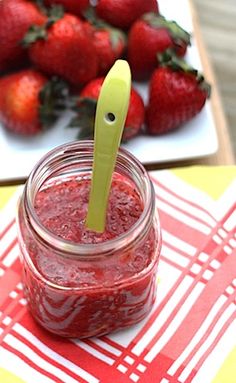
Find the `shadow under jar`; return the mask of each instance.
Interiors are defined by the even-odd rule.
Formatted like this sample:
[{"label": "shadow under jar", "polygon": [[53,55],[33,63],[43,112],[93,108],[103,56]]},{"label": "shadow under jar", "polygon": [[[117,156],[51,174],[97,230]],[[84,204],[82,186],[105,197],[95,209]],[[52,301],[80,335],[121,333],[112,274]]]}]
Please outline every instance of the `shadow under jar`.
[{"label": "shadow under jar", "polygon": [[18,232],[23,270],[24,291],[31,312],[36,321],[49,331],[61,336],[82,338],[102,335],[134,324],[145,318],[152,308],[156,297],[157,283],[157,269],[161,246],[161,235],[158,215],[156,210],[154,189],[147,173],[139,161],[126,151],[119,150],[110,193],[104,234],[87,230],[85,224],[92,171],[93,153],[93,141],[80,141],[59,146],[45,155],[32,171],[26,183],[18,208]]}]

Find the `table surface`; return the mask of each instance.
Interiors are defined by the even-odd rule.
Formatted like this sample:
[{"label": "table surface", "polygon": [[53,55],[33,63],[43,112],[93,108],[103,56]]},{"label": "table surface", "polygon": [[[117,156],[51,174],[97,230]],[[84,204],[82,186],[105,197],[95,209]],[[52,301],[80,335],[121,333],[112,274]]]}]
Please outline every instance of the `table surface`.
[{"label": "table surface", "polygon": [[[212,108],[216,126],[219,144],[218,152],[213,155],[197,159],[183,161],[154,164],[150,164],[146,166],[147,170],[151,170],[163,168],[168,168],[184,166],[199,165],[231,165],[235,164],[234,147],[232,144],[232,133],[228,125],[222,101],[222,91],[219,91],[218,82],[218,77],[216,75],[215,68],[213,71],[213,61],[209,53],[212,49],[206,49],[207,32],[205,33],[203,38],[202,29],[204,32],[204,21],[200,22],[203,14],[207,14],[211,14],[211,19],[215,19],[211,13],[212,12],[220,12],[220,6],[214,8],[215,1],[220,4],[220,0],[216,0],[207,2],[207,5],[211,4],[211,8],[207,8],[204,13],[204,6],[206,7],[203,0],[189,0],[192,14],[195,38],[197,43],[203,66],[204,75],[212,85],[212,92],[211,96]],[[25,181],[24,179],[16,179],[16,180],[0,182],[0,186],[5,185],[19,184]],[[226,2],[232,3],[232,7],[236,11],[236,6],[233,5],[234,0],[227,0]],[[212,28],[215,29],[220,30],[222,26],[213,25]],[[236,151],[236,135],[235,137],[235,153]],[[220,20],[218,16],[216,20]],[[225,24],[227,23],[225,18]],[[227,61],[225,57],[225,62]]]}]

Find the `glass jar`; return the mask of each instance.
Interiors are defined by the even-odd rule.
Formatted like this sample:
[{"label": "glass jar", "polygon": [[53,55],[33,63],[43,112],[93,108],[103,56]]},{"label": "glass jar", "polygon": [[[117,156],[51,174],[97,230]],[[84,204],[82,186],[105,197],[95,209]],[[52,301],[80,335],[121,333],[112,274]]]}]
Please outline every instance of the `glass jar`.
[{"label": "glass jar", "polygon": [[[137,159],[126,151],[121,149],[118,154],[113,179],[122,180],[124,190],[129,187],[136,192],[143,205],[143,210],[137,221],[125,232],[115,238],[97,243],[77,243],[69,238],[61,238],[42,223],[35,207],[38,193],[43,190],[47,192],[55,185],[70,185],[71,180],[76,180],[77,191],[63,186],[57,193],[71,195],[75,192],[81,193],[83,182],[90,182],[92,172],[93,152],[93,141],[77,141],[57,147],[42,158],[30,174],[19,202],[17,222],[22,265],[24,290],[30,311],[37,322],[51,332],[62,336],[83,338],[93,336],[99,336],[134,324],[145,318],[152,308],[155,300],[157,287],[157,269],[161,246],[161,235],[159,221],[155,205],[155,193],[147,172]],[[60,198],[48,195],[48,201],[56,211]],[[84,209],[81,203],[71,215],[70,219]],[[56,219],[50,224],[57,225]],[[67,222],[62,223],[67,226]]]}]

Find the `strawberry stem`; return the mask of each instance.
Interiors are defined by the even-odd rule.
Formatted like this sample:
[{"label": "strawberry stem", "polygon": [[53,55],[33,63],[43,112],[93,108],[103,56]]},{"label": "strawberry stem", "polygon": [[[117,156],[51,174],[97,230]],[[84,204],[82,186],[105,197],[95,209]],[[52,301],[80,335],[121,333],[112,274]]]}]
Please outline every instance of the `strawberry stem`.
[{"label": "strawberry stem", "polygon": [[31,25],[21,42],[22,45],[27,48],[30,45],[40,39],[46,40],[47,38],[47,30],[57,21],[63,17],[64,13],[63,7],[59,5],[58,5],[51,7],[51,8],[48,12],[48,16],[47,20],[44,25],[39,26],[37,25]]},{"label": "strawberry stem", "polygon": [[43,14],[47,16],[48,12],[48,10],[45,5],[44,2],[44,0],[35,0],[34,3],[35,1],[36,5],[38,8]]},{"label": "strawberry stem", "polygon": [[31,25],[28,31],[21,42],[21,45],[22,43],[23,47],[27,47],[39,39],[41,39],[46,40],[47,36],[47,32],[44,25],[43,26]]},{"label": "strawberry stem", "polygon": [[157,54],[157,58],[160,66],[168,66],[172,68],[174,70],[181,70],[185,72],[191,73],[196,75],[197,74],[197,70],[190,66],[185,60],[178,57],[177,56],[174,51],[173,49],[168,49],[161,53],[159,53]]},{"label": "strawberry stem", "polygon": [[97,17],[93,7],[89,6],[83,13],[84,18],[98,30],[105,30],[109,32],[110,40],[112,47],[115,49],[120,40],[121,41],[125,44],[126,44],[127,38],[124,32],[121,30],[112,26],[108,23],[101,19]]},{"label": "strawberry stem", "polygon": [[46,127],[52,123],[56,121],[59,112],[66,109],[67,103],[68,91],[68,87],[67,83],[63,80],[59,79],[58,77],[54,76],[46,84],[41,91],[39,95],[40,105],[39,112],[40,120],[43,126]]},{"label": "strawberry stem", "polygon": [[154,13],[151,12],[149,13],[144,14],[143,19],[150,25],[155,28],[166,28],[177,45],[181,45],[182,41],[186,43],[186,45],[190,45],[191,43],[190,38],[191,40],[191,35],[186,31],[178,24],[174,21],[170,21],[161,15],[158,15]]},{"label": "strawberry stem", "polygon": [[211,91],[211,87],[210,84],[205,81],[203,74],[201,74],[198,70],[194,68],[190,65],[183,59],[180,58],[176,56],[175,52],[171,49],[168,49],[162,53],[158,53],[157,55],[158,63],[159,61],[159,66],[172,68],[171,69],[174,71],[180,71],[193,75],[196,79],[200,87],[206,92],[207,96],[207,98],[210,98]]},{"label": "strawberry stem", "polygon": [[46,28],[48,28],[64,16],[64,10],[63,6],[59,5],[55,5],[51,7],[48,13],[48,19],[46,23]]},{"label": "strawberry stem", "polygon": [[103,20],[97,17],[93,7],[91,6],[87,8],[83,13],[84,18],[94,26],[99,29],[103,29],[106,28],[111,27],[110,24],[109,24]]},{"label": "strawberry stem", "polygon": [[95,117],[97,102],[97,100],[87,97],[78,97],[76,100],[76,105],[70,109],[76,112],[76,116],[72,118],[70,122],[67,127],[72,128],[78,128],[78,132],[77,137],[79,139],[89,139],[93,138],[94,130]]}]

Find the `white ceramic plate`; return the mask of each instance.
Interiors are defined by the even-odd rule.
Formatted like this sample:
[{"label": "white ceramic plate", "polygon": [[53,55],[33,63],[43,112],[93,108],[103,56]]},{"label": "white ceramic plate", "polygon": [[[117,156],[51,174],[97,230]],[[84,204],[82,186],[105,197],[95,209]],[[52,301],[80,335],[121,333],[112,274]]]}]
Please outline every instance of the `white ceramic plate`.
[{"label": "white ceramic plate", "polygon": [[[140,136],[129,141],[124,147],[134,154],[143,164],[177,161],[202,157],[210,155],[216,152],[218,148],[218,144],[215,125],[211,109],[211,102],[208,101],[200,114],[177,130],[161,136],[154,137]],[[54,127],[37,137],[25,138],[13,135],[6,131],[4,127],[0,126],[0,181],[7,180],[13,180],[18,178],[27,177],[32,168],[39,159],[49,150],[58,145],[74,140],[76,136],[76,130],[63,128],[69,116],[65,115]],[[202,69],[199,55],[194,38],[194,34],[188,0],[159,0],[160,12],[169,19],[176,20],[181,26],[192,34],[192,45],[189,49],[186,58],[188,62],[198,69]],[[138,84],[134,84],[143,96],[145,103],[147,100],[147,86]]]}]

